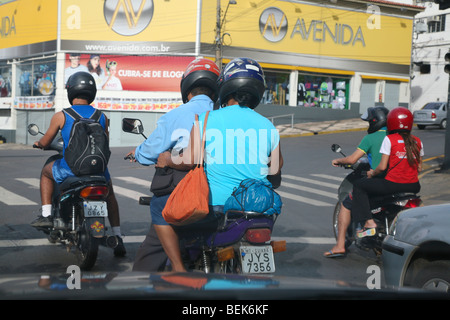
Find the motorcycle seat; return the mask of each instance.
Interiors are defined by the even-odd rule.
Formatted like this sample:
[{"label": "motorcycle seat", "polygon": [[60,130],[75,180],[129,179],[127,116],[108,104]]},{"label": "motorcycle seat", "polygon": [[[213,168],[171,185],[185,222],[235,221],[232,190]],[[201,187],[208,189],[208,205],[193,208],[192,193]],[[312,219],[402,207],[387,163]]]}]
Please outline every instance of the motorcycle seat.
[{"label": "motorcycle seat", "polygon": [[106,184],[107,182],[105,177],[100,175],[88,175],[86,176],[81,176],[69,177],[64,180],[59,187],[61,189],[60,190],[64,191],[70,189],[95,183],[96,184]]},{"label": "motorcycle seat", "polygon": [[396,193],[387,195],[370,197],[370,201],[371,205],[379,205],[388,202],[417,198],[419,196],[415,193],[409,192],[402,192],[400,193]]}]

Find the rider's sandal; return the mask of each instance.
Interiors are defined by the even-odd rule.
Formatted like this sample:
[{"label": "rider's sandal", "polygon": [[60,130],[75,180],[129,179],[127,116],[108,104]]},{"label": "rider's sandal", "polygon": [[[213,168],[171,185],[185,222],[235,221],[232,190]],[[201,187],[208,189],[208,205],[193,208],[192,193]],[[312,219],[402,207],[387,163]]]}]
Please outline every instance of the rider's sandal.
[{"label": "rider's sandal", "polygon": [[362,230],[357,231],[357,237],[360,238],[371,236],[375,236],[376,234],[376,227],[371,227],[373,228],[365,228]]}]

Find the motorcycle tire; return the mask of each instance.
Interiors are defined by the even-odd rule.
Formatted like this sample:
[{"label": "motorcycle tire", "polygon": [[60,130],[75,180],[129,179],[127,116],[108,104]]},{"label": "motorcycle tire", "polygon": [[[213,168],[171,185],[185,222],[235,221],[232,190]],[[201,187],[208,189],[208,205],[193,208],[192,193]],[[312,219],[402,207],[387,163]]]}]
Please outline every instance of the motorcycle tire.
[{"label": "motorcycle tire", "polygon": [[91,269],[95,264],[97,258],[99,247],[99,241],[97,238],[93,237],[85,222],[84,218],[80,229],[77,233],[76,244],[76,255],[79,266],[81,270],[87,271]]},{"label": "motorcycle tire", "polygon": [[[339,201],[338,201],[335,207],[333,214],[333,230],[335,238],[337,241],[338,233],[338,219],[340,211],[341,206],[341,202]],[[346,232],[345,248],[348,249],[354,241],[355,239],[353,234],[352,233],[351,229],[352,229],[350,224]]]}]

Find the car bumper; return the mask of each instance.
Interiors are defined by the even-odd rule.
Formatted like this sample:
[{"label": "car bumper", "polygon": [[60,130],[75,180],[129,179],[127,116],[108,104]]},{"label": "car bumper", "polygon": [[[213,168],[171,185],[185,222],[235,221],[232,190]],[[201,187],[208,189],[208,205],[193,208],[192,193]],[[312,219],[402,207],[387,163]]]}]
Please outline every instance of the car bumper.
[{"label": "car bumper", "polygon": [[435,119],[414,119],[414,124],[419,125],[439,125],[441,120]]},{"label": "car bumper", "polygon": [[407,268],[413,253],[417,248],[416,246],[405,243],[397,240],[392,236],[388,235],[384,240],[382,245],[383,251],[382,255],[383,263],[383,268],[384,272],[385,282],[388,287],[398,287],[403,286],[404,281]]}]

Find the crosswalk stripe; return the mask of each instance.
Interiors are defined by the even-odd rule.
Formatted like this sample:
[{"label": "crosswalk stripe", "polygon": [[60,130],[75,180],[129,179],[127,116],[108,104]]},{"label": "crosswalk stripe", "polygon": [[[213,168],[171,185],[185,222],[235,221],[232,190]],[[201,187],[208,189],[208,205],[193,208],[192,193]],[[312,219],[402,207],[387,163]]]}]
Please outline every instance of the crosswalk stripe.
[{"label": "crosswalk stripe", "polygon": [[345,177],[332,176],[324,174],[311,174],[311,176],[327,179],[333,180],[341,182],[343,181]]},{"label": "crosswalk stripe", "polygon": [[283,181],[281,186],[284,187],[291,188],[308,192],[324,196],[329,197],[335,199],[337,199],[337,195],[338,194],[334,193],[323,191],[319,189],[312,188],[301,185],[298,185],[290,183]]},{"label": "crosswalk stripe", "polygon": [[125,197],[133,199],[137,201],[142,196],[148,196],[148,194],[144,194],[133,190],[117,186],[118,185],[113,185],[114,193]]},{"label": "crosswalk stripe", "polygon": [[317,200],[312,199],[289,193],[282,191],[281,191],[277,189],[277,192],[281,197],[289,199],[306,203],[311,205],[320,206],[333,206],[332,204]]},{"label": "crosswalk stripe", "polygon": [[114,177],[114,179],[118,179],[126,182],[146,187],[150,187],[151,182],[152,181],[143,179],[132,177]]},{"label": "crosswalk stripe", "polygon": [[14,180],[20,181],[29,185],[35,188],[40,188],[40,180],[36,178],[17,178]]},{"label": "crosswalk stripe", "polygon": [[339,185],[315,180],[307,178],[300,177],[291,175],[284,175],[283,173],[282,177],[284,180],[284,178],[293,180],[305,182],[322,186],[331,188],[336,189],[340,186]]},{"label": "crosswalk stripe", "polygon": [[19,195],[15,193],[9,191],[2,187],[0,187],[0,202],[2,202],[6,204],[7,205],[37,205],[37,203]]}]

